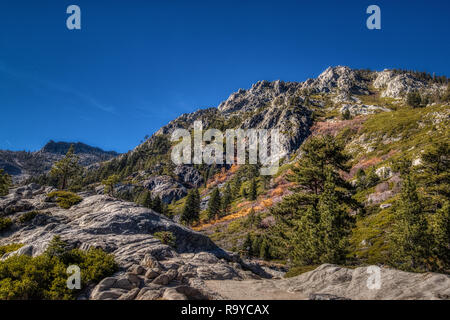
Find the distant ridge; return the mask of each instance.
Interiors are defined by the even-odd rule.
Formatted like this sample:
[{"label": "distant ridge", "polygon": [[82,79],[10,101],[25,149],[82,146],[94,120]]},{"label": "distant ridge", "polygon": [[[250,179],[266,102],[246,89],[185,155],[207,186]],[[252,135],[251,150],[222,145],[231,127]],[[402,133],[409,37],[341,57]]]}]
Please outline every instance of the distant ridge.
[{"label": "distant ridge", "polygon": [[53,163],[61,159],[67,152],[72,144],[75,152],[79,158],[81,165],[86,166],[109,160],[119,155],[119,153],[112,151],[105,151],[100,148],[90,146],[80,142],[57,142],[50,140],[44,147],[37,151],[32,152],[22,151],[18,151],[0,150],[0,169],[4,169],[7,173],[13,176],[14,181],[19,182],[32,176],[36,176],[48,172],[51,168]]},{"label": "distant ridge", "polygon": [[102,149],[97,147],[93,147],[83,143],[79,142],[56,142],[51,140],[39,151],[65,155],[72,144],[74,147],[74,151],[76,154],[83,153],[105,155],[103,154],[108,154],[112,156],[116,156],[120,154],[114,151],[105,151]]}]

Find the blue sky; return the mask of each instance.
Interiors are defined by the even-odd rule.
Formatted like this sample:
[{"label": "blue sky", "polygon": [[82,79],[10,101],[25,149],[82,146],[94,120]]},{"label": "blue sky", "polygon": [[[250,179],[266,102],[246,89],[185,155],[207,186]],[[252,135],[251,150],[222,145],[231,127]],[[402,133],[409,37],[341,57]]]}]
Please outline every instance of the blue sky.
[{"label": "blue sky", "polygon": [[[49,140],[62,141],[79,141],[110,150],[124,152],[135,147],[143,138],[182,113],[217,105],[239,88],[248,88],[257,80],[303,81],[310,77],[315,77],[330,65],[346,65],[356,68],[382,69],[392,67],[422,70],[450,76],[450,2],[445,0],[411,1],[326,1],[322,0],[308,1],[246,1],[104,0],[38,1],[2,0],[0,6],[0,149],[21,150],[38,150]],[[66,27],[66,8],[72,4],[80,5],[82,30],[69,31]],[[381,9],[382,30],[366,29],[366,7],[376,3]]]}]

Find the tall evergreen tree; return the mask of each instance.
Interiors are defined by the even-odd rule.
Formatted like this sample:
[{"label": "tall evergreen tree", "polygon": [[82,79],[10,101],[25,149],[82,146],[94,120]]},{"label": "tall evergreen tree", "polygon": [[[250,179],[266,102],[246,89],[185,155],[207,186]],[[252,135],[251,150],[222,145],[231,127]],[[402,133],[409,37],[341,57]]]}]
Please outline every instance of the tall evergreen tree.
[{"label": "tall evergreen tree", "polygon": [[[348,164],[350,156],[344,152],[344,144],[329,135],[322,137],[314,137],[306,142],[302,147],[302,157],[300,163],[292,168],[293,173],[289,178],[289,180],[296,183],[297,187],[292,190],[298,195],[298,199],[299,204],[317,204],[319,196],[323,191],[328,172],[347,172],[350,168]],[[339,194],[340,200],[350,204],[351,200],[347,191],[351,186],[337,174],[335,181],[336,185],[345,191]]]},{"label": "tall evergreen tree", "polygon": [[232,194],[234,199],[239,197],[241,188],[241,180],[239,176],[239,174],[235,174],[237,175],[232,179],[231,184]]},{"label": "tall evergreen tree", "polygon": [[358,191],[365,189],[366,185],[366,174],[364,170],[365,169],[359,168],[356,173],[355,178],[356,176],[356,187]]},{"label": "tall evergreen tree", "polygon": [[262,259],[267,260],[268,260],[271,258],[270,253],[270,246],[267,240],[265,239],[264,239],[261,244],[260,249],[259,255]]},{"label": "tall evergreen tree", "polygon": [[339,201],[339,196],[336,189],[335,178],[332,173],[329,173],[327,180],[325,184],[324,190],[319,199],[318,209],[320,214],[319,231],[320,241],[320,246],[322,250],[320,258],[320,262],[337,263],[342,263],[345,258],[347,242],[347,237],[350,231],[351,225],[351,219],[347,211]]},{"label": "tall evergreen tree", "polygon": [[200,207],[201,199],[200,194],[198,188],[196,188],[193,190],[194,202],[194,209],[196,213],[197,211],[197,216],[200,212]]},{"label": "tall evergreen tree", "polygon": [[152,208],[152,199],[151,192],[148,190],[144,190],[140,195],[137,201],[137,203],[147,208]]},{"label": "tall evergreen tree", "polygon": [[167,203],[163,202],[162,203],[162,209],[161,213],[168,217],[172,217],[173,213],[171,209]]},{"label": "tall evergreen tree", "polygon": [[104,186],[104,193],[106,194],[113,195],[114,191],[114,186],[120,181],[120,177],[116,174],[113,174],[106,179],[102,181],[102,183]]},{"label": "tall evergreen tree", "polygon": [[319,200],[317,206],[313,205],[307,206],[305,211],[298,220],[294,220],[294,235],[292,239],[293,243],[291,255],[295,262],[305,265],[324,263],[343,263],[346,251],[347,237],[350,231],[352,220],[344,206],[340,204],[333,175],[330,173],[324,187],[323,193],[319,196]]},{"label": "tall evergreen tree", "polygon": [[54,164],[50,172],[50,175],[57,178],[60,182],[60,188],[63,190],[67,188],[70,182],[70,180],[80,173],[81,169],[80,165],[78,163],[78,157],[74,153],[74,148],[72,144],[65,156]]},{"label": "tall evergreen tree", "polygon": [[379,183],[380,179],[376,173],[375,171],[375,167],[371,167],[366,177],[366,178],[365,188],[370,188],[377,185]]},{"label": "tall evergreen tree", "polygon": [[401,196],[396,214],[395,224],[391,234],[392,256],[392,263],[399,268],[406,270],[426,270],[426,258],[429,257],[429,242],[430,236],[428,233],[428,223],[424,212],[416,189],[416,185],[409,175],[403,183]]},{"label": "tall evergreen tree", "polygon": [[252,245],[252,249],[251,247],[252,252],[255,256],[259,256],[261,252],[261,248],[263,240],[262,236],[260,235],[255,235],[253,238]]},{"label": "tall evergreen tree", "polygon": [[8,195],[9,187],[11,184],[11,180],[10,176],[6,173],[5,173],[3,169],[0,169],[0,196]]},{"label": "tall evergreen tree", "polygon": [[309,206],[298,220],[293,220],[293,230],[289,243],[289,255],[295,263],[302,265],[307,265],[318,264],[318,262],[322,249],[320,241],[321,234],[319,233],[320,229],[320,212],[313,206]]},{"label": "tall evergreen tree", "polygon": [[431,144],[424,152],[421,157],[421,164],[417,169],[417,173],[416,175],[419,183],[424,186],[426,194],[430,197],[429,201],[433,204],[431,210],[435,210],[443,205],[443,203],[450,200],[450,144],[446,141],[442,141]]},{"label": "tall evergreen tree", "polygon": [[247,233],[245,240],[243,243],[242,248],[242,252],[243,252],[245,256],[250,257],[252,256],[252,239],[250,233]]},{"label": "tall evergreen tree", "polygon": [[163,204],[161,199],[158,194],[157,196],[154,197],[152,201],[152,209],[157,212],[160,213],[162,213],[163,209]]},{"label": "tall evergreen tree", "polygon": [[350,158],[344,151],[344,145],[330,136],[314,137],[302,146],[302,156],[294,168],[289,180],[295,182],[296,187],[292,188],[293,194],[283,198],[282,202],[270,210],[278,222],[272,229],[272,241],[279,249],[281,254],[291,257],[297,264],[315,264],[325,262],[341,262],[343,254],[343,248],[353,220],[349,216],[348,211],[352,208],[358,208],[356,201],[351,198],[352,187],[340,177],[340,171],[348,172],[349,168],[347,163]]},{"label": "tall evergreen tree", "polygon": [[248,191],[246,187],[244,186],[242,186],[241,189],[241,195],[243,198],[247,198],[248,196]]},{"label": "tall evergreen tree", "polygon": [[257,188],[258,186],[256,178],[252,178],[250,185],[249,195],[249,199],[253,201],[255,201],[257,198]]},{"label": "tall evergreen tree", "polygon": [[181,214],[180,220],[188,224],[192,224],[194,222],[199,220],[200,204],[200,197],[199,193],[197,189],[194,189],[189,191],[187,197],[186,196],[186,201]]},{"label": "tall evergreen tree", "polygon": [[431,223],[433,228],[431,228],[433,235],[433,255],[437,257],[437,268],[441,270],[450,270],[450,202],[447,201],[442,208],[437,211],[434,215]]},{"label": "tall evergreen tree", "polygon": [[208,202],[208,215],[209,219],[216,219],[220,216],[221,212],[221,199],[219,190],[216,186],[216,188],[214,188],[211,194],[210,198]]},{"label": "tall evergreen tree", "polygon": [[271,177],[270,175],[261,175],[260,178],[262,185],[264,190],[267,190],[268,189],[270,185]]},{"label": "tall evergreen tree", "polygon": [[402,157],[392,162],[392,168],[395,172],[399,172],[401,176],[406,176],[410,174],[411,172],[412,162],[410,158],[406,157]]},{"label": "tall evergreen tree", "polygon": [[227,183],[224,189],[222,200],[222,214],[225,215],[229,213],[231,205],[232,200],[232,196],[230,184],[228,183]]}]

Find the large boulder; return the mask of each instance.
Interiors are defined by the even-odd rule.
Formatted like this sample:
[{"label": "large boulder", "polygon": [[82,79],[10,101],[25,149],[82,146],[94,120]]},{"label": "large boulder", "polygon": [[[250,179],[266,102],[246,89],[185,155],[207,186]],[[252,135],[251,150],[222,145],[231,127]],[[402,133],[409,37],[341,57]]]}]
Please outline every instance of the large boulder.
[{"label": "large boulder", "polygon": [[158,195],[164,203],[169,203],[173,200],[177,200],[187,195],[187,191],[186,187],[171,177],[166,175],[160,176],[152,176],[142,182],[142,185],[147,189],[151,190],[153,195]]}]

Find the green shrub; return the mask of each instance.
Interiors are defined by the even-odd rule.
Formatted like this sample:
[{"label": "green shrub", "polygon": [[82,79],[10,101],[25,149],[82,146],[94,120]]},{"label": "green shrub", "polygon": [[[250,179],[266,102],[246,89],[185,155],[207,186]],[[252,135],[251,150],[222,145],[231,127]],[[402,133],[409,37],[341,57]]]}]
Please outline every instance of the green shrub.
[{"label": "green shrub", "polygon": [[72,206],[77,204],[81,202],[82,198],[74,193],[67,191],[55,191],[48,194],[47,197],[53,200],[54,199],[61,208],[68,209]]},{"label": "green shrub", "polygon": [[423,100],[421,96],[418,92],[415,91],[413,92],[408,93],[407,98],[407,104],[414,108],[418,108],[424,106],[423,104]]},{"label": "green shrub", "polygon": [[171,232],[167,231],[163,231],[159,232],[156,232],[152,235],[161,241],[164,244],[174,247],[176,246],[176,239],[175,235]]},{"label": "green shrub", "polygon": [[11,243],[13,244],[3,245],[5,246],[0,246],[0,256],[1,258],[4,254],[15,251],[19,249],[24,245],[20,243]]},{"label": "green shrub", "polygon": [[71,295],[70,290],[63,284],[67,278],[64,266],[61,261],[52,258],[46,255],[38,256],[34,258],[26,255],[19,256],[15,255],[0,263],[0,293],[0,299],[5,300],[45,299],[69,299]]},{"label": "green shrub", "polygon": [[25,213],[21,215],[18,219],[20,223],[25,223],[32,220],[35,217],[39,214],[44,214],[38,211],[34,210]]},{"label": "green shrub", "polygon": [[318,265],[308,265],[306,266],[296,266],[291,268],[285,273],[284,278],[288,278],[297,276],[304,273],[311,271],[320,266]]},{"label": "green shrub", "polygon": [[342,119],[344,120],[348,120],[352,119],[352,116],[349,110],[347,109],[345,109],[342,113]]},{"label": "green shrub", "polygon": [[96,282],[112,274],[117,270],[117,266],[112,255],[106,253],[100,249],[91,249],[87,251],[76,249],[69,250],[67,244],[58,237],[55,237],[44,254],[34,257],[24,255],[18,256],[12,256],[4,261],[0,261],[0,299],[70,299],[74,299],[79,290],[69,290],[66,283],[68,276],[66,270],[69,265],[76,265],[80,267],[82,288],[91,283]]},{"label": "green shrub", "polygon": [[9,218],[1,218],[0,216],[0,232],[7,231],[5,230],[9,229],[12,224],[12,220]]}]

